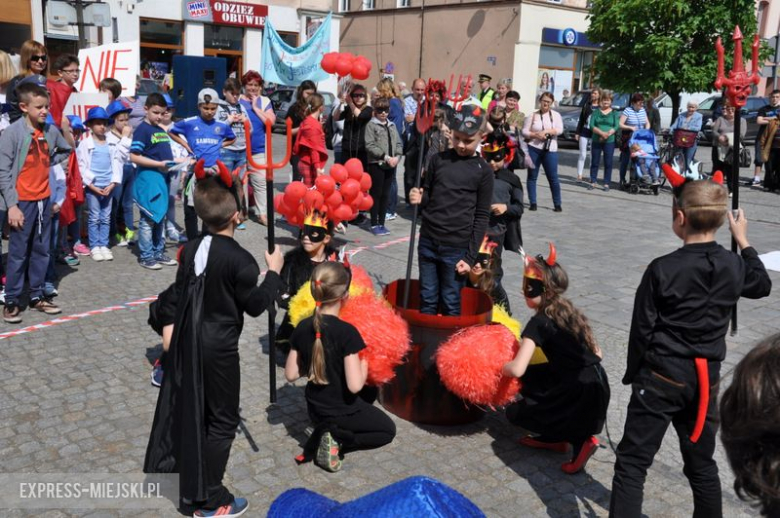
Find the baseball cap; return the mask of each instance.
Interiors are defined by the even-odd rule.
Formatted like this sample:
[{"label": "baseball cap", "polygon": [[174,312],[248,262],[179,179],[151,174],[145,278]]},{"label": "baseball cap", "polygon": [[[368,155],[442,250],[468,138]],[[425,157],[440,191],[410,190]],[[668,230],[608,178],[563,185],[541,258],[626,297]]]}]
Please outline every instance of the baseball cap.
[{"label": "baseball cap", "polygon": [[199,92],[198,97],[198,105],[208,103],[220,104],[224,104],[224,101],[221,100],[218,93],[214,89],[210,88],[204,88]]},{"label": "baseball cap", "polygon": [[468,104],[464,104],[452,116],[451,120],[452,124],[452,131],[456,131],[471,136],[477,133],[483,126],[485,119],[485,112],[480,106]]},{"label": "baseball cap", "polygon": [[24,84],[35,84],[41,87],[45,88],[47,84],[47,80],[45,76],[38,74],[33,74],[24,78],[16,84],[16,88]]}]

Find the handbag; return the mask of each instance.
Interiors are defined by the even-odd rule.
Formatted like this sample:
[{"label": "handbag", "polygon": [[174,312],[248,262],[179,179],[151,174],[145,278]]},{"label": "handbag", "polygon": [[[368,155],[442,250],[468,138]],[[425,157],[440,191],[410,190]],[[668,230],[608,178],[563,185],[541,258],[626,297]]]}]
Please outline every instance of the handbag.
[{"label": "handbag", "polygon": [[751,165],[752,159],[751,153],[749,148],[743,146],[740,151],[739,158],[739,167],[748,167]]},{"label": "handbag", "polygon": [[679,128],[674,130],[673,135],[673,143],[674,147],[684,149],[691,148],[696,144],[698,136],[698,132],[689,130],[681,129]]}]

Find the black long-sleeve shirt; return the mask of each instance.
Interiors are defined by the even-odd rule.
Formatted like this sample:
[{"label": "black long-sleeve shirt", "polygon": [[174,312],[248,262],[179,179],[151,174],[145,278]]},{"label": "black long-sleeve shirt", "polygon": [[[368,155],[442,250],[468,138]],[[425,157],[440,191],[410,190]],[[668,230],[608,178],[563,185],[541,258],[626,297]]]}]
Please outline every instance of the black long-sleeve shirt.
[{"label": "black long-sleeve shirt", "polygon": [[636,294],[629,340],[627,371],[623,379],[623,384],[630,384],[638,371],[647,353],[652,353],[654,357],[703,358],[721,362],[726,356],[725,338],[732,309],[740,297],[755,299],[767,296],[771,290],[771,281],[755,249],[751,247],[742,250],[741,257],[725,249],[715,242],[686,245],[667,255],[653,260],[647,269]]},{"label": "black long-sleeve shirt", "polygon": [[423,185],[423,195],[421,204],[423,220],[420,234],[446,246],[469,248],[464,260],[471,266],[475,264],[478,251],[487,227],[493,190],[494,176],[492,169],[481,156],[461,157],[453,150],[448,150],[434,157],[425,175]]}]

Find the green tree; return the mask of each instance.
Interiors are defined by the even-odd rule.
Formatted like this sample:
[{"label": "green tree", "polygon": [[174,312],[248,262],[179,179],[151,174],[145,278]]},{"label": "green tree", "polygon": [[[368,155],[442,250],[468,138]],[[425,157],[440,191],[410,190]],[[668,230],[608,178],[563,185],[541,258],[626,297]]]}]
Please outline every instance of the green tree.
[{"label": "green tree", "polygon": [[[748,71],[752,70],[750,60],[751,45],[757,26],[755,0],[593,0],[589,18],[590,25],[587,33],[589,40],[602,44],[602,51],[597,54],[594,66],[596,80],[601,86],[624,92],[664,90],[673,100],[673,118],[679,113],[680,94],[684,92],[713,91],[717,70],[715,43],[718,36],[722,38],[726,56],[726,72],[731,68],[734,45],[732,34],[735,26],[739,25],[743,35],[744,62]],[[768,55],[769,47],[763,46],[759,68]]]}]

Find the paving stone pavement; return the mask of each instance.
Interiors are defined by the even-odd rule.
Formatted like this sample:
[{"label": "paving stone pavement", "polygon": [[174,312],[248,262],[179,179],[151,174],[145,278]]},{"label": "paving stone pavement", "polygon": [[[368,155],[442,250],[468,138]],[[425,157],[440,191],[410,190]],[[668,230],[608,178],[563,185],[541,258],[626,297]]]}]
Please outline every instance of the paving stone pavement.
[{"label": "paving stone pavement", "polygon": [[[311,464],[297,466],[294,461],[308,425],[302,383],[284,384],[281,357],[277,358],[278,403],[269,406],[267,338],[267,316],[247,320],[240,343],[242,376],[241,414],[245,431],[237,435],[226,473],[227,486],[250,500],[250,516],[263,516],[277,494],[294,487],[305,487],[340,501],[350,500],[408,476],[427,475],[447,483],[474,501],[489,516],[607,516],[614,459],[610,444],[618,445],[630,391],[621,384],[633,296],[648,261],[681,245],[670,229],[670,194],[632,196],[618,191],[589,191],[575,180],[576,153],[570,149],[560,151],[564,213],[554,213],[546,179],[539,178],[539,212],[526,212],[522,220],[525,248],[531,253],[546,253],[547,241],[556,242],[560,262],[568,271],[571,285],[568,295],[588,316],[604,352],[612,393],[607,429],[599,438],[602,445],[583,473],[571,476],[560,472],[563,455],[534,451],[517,445],[518,431],[498,412],[489,412],[484,419],[471,425],[448,428],[416,425],[394,417],[399,432],[394,443],[378,451],[350,453],[340,474],[328,474]],[[0,340],[0,473],[123,473],[140,472],[158,391],[149,384],[150,358],[160,348],[159,339],[146,324],[147,306],[141,305],[92,316]],[[140,269],[131,250],[115,249],[115,261],[96,264],[86,257],[76,269],[61,268],[60,302],[66,316],[117,305],[157,294],[173,280],[175,267],[153,272]],[[643,509],[648,516],[691,516],[692,502],[673,431],[665,441],[649,473]],[[404,242],[373,250],[374,246],[409,235],[409,213],[400,202],[400,218],[387,224],[393,235],[381,239],[353,226],[343,239],[351,247],[369,247],[355,255],[352,262],[365,266],[380,285],[404,276],[407,248]],[[739,334],[728,338],[729,354],[723,369],[726,385],[733,366],[758,339],[778,330],[778,292],[766,299],[739,303]],[[780,197],[747,187],[741,197],[748,216],[750,242],[761,252],[780,249]],[[525,322],[531,315],[521,299],[521,261],[515,254],[505,254],[505,283],[516,317]],[[736,498],[722,448],[715,452],[721,469],[725,516],[753,516],[757,514]],[[130,513],[87,510],[0,510],[0,516],[112,516]],[[248,230],[237,232],[236,239],[259,259],[265,247],[264,228],[250,221]],[[279,241],[286,250],[295,243],[287,227],[279,226]],[[23,326],[52,320],[26,311]],[[727,229],[718,234],[720,243],[729,243]],[[288,179],[283,171],[276,178],[282,186]],[[780,274],[769,272],[777,286]],[[132,514],[157,517],[158,512]],[[165,515],[178,516],[173,506]],[[1,333],[15,328],[2,324]]]}]

